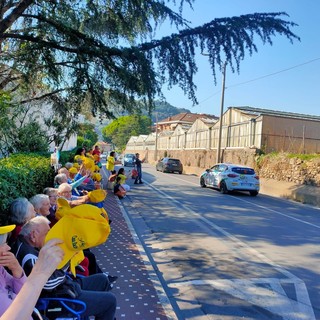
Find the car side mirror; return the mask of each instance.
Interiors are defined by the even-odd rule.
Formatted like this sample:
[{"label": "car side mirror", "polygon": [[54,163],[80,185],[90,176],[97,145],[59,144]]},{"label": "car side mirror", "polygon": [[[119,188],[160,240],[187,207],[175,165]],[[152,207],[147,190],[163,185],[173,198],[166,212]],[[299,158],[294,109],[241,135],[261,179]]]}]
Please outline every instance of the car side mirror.
[{"label": "car side mirror", "polygon": [[211,172],[211,169],[206,169],[206,172],[209,172],[207,173]]}]

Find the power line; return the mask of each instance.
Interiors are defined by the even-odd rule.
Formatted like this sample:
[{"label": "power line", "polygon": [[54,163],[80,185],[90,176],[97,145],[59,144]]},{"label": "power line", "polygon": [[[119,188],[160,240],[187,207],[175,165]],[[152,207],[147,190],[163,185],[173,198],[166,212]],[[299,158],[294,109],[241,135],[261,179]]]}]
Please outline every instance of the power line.
[{"label": "power line", "polygon": [[240,83],[229,86],[227,87],[229,88],[238,86],[249,83],[262,79],[268,77],[276,75],[293,69],[303,66],[307,64],[309,64],[318,60],[320,60],[320,57],[319,57],[297,65],[284,69],[279,71],[262,76],[257,78]]},{"label": "power line", "polygon": [[[314,62],[320,60],[320,57],[313,59],[297,65],[284,69],[283,69],[279,71],[255,78],[254,79],[243,82],[228,86],[225,88],[227,89],[235,87],[249,83],[263,79],[269,77],[285,72],[303,66]],[[219,90],[203,100],[197,105],[199,106],[204,102],[210,99],[214,96],[221,92],[221,90]]]}]

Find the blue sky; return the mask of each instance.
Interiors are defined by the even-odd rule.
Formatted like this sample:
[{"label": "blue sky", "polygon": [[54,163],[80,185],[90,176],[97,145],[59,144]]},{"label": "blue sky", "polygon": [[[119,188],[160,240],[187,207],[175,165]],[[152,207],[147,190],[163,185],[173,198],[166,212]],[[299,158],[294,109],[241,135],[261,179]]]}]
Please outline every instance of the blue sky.
[{"label": "blue sky", "polygon": [[[198,26],[217,18],[235,16],[258,12],[286,12],[290,17],[286,19],[299,24],[291,30],[301,38],[301,42],[295,41],[292,45],[287,38],[278,36],[273,39],[273,46],[258,44],[258,53],[254,53],[250,58],[248,54],[240,66],[240,74],[234,73],[227,66],[226,75],[226,87],[224,105],[224,111],[230,106],[246,106],[306,114],[320,115],[320,28],[319,24],[320,18],[320,0],[201,0],[195,0],[194,11],[185,10],[184,17],[191,21],[193,26]],[[167,102],[176,107],[184,107],[195,113],[207,113],[219,116],[220,112],[221,90],[221,75],[217,68],[217,82],[216,86],[206,57],[199,54],[197,60],[199,70],[195,78],[199,105],[193,106],[191,102],[178,87],[169,90],[163,89]],[[163,26],[161,33],[168,35],[175,31]]]}]

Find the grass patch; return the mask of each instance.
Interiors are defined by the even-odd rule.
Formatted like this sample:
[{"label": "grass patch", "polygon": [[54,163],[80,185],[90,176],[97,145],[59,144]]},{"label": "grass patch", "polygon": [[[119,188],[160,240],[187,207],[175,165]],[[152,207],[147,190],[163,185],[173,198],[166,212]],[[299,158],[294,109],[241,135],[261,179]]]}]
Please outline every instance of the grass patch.
[{"label": "grass patch", "polygon": [[287,154],[287,156],[289,159],[293,158],[297,158],[303,160],[309,161],[310,160],[316,159],[320,159],[320,154]]}]

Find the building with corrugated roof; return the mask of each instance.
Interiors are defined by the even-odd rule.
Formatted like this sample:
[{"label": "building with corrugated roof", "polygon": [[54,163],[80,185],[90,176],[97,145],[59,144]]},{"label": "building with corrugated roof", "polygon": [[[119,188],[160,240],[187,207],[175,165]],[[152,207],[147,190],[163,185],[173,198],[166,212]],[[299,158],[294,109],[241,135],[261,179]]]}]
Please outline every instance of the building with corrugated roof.
[{"label": "building with corrugated roof", "polygon": [[221,148],[249,147],[257,148],[262,150],[267,153],[277,151],[281,151],[293,153],[320,153],[320,116],[316,116],[257,108],[242,106],[244,107],[229,107],[223,116],[222,131],[222,137]]},{"label": "building with corrugated roof", "polygon": [[[162,131],[158,127],[158,134],[148,138],[141,137],[139,142],[130,140],[127,145],[127,149],[137,149],[142,150],[147,148],[155,151],[157,158],[157,153],[168,152],[183,152],[189,150],[198,150],[215,151],[218,149],[219,133],[221,127],[221,141],[222,160],[229,159],[228,153],[240,161],[242,151],[251,149],[250,153],[258,152],[262,151],[266,153],[275,152],[302,153],[320,153],[320,116],[316,116],[257,108],[242,106],[244,107],[229,107],[223,115],[220,127],[220,119],[214,116],[210,118],[193,114],[181,114],[165,119],[160,122]],[[190,122],[194,120],[192,124]]]}]

